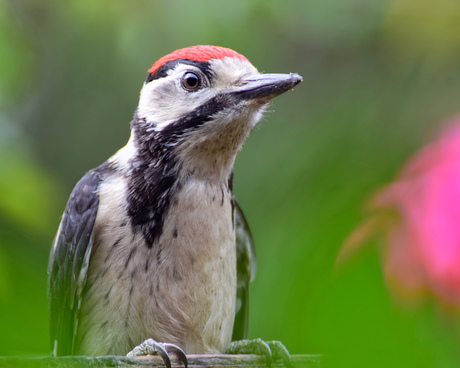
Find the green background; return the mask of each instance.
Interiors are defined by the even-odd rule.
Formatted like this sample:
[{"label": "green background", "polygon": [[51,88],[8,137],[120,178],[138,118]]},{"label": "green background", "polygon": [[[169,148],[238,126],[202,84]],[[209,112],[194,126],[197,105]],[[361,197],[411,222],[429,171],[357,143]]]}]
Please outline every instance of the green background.
[{"label": "green background", "polygon": [[343,367],[448,367],[460,364],[458,316],[441,310],[432,300],[423,300],[408,309],[393,299],[383,277],[378,247],[373,244],[351,262],[337,269],[334,265],[340,245],[362,218],[364,203],[375,190],[392,180],[412,153],[422,146],[443,120],[459,111],[460,85],[460,4],[457,0],[286,0],[282,1],[252,0],[137,1],[105,0],[0,0],[0,355],[48,355],[48,323],[46,291],[48,252],[72,187],[87,170],[99,165],[127,142],[130,123],[147,70],[159,57],[176,49],[197,44],[212,44],[230,47],[245,55],[262,72],[297,72],[305,78],[302,84],[275,100],[237,158],[235,170],[235,190],[254,234],[258,255],[258,274],[251,288],[250,337],[282,340],[292,353],[325,353],[325,365]]}]

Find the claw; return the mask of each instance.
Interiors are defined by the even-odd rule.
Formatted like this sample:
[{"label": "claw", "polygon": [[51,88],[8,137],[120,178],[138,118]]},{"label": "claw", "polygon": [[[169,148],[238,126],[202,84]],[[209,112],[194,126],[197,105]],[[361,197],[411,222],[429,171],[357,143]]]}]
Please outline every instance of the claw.
[{"label": "claw", "polygon": [[171,368],[171,361],[168,353],[164,345],[164,344],[159,343],[155,343],[155,349],[159,354],[161,356],[166,367],[167,368]]},{"label": "claw", "polygon": [[291,367],[291,363],[289,351],[286,348],[280,341],[269,341],[268,344],[272,352],[274,360],[278,359],[282,360],[285,366],[287,367]]},{"label": "claw", "polygon": [[180,361],[184,364],[185,368],[189,367],[186,355],[184,351],[178,346],[174,344],[168,343],[160,343],[150,338],[146,340],[131,351],[127,355],[127,357],[133,357],[141,355],[160,355],[166,367],[167,368],[171,368],[171,361],[169,353],[175,354]]},{"label": "claw", "polygon": [[173,344],[167,343],[163,343],[164,347],[168,353],[172,353],[176,355],[179,360],[184,364],[185,368],[189,367],[188,366],[188,363],[187,358],[185,352],[178,346]]},{"label": "claw", "polygon": [[260,339],[252,340],[244,340],[236,341],[232,342],[226,351],[227,354],[254,354],[263,355],[265,359],[267,367],[270,368],[272,365],[274,360],[280,359],[286,367],[291,367],[290,356],[288,351],[280,341],[274,341],[266,342]]},{"label": "claw", "polygon": [[255,347],[256,346],[260,353],[259,354],[264,356],[265,358],[267,367],[270,368],[273,362],[272,353],[272,351],[269,345],[264,341],[259,338],[255,340],[254,341],[253,339]]}]

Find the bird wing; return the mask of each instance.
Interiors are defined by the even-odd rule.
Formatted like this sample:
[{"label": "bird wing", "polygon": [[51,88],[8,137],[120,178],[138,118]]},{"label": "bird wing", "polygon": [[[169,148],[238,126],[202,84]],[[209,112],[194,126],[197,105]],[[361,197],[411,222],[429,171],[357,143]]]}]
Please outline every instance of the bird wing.
[{"label": "bird wing", "polygon": [[82,290],[85,284],[93,242],[92,234],[99,203],[98,187],[101,181],[101,173],[96,169],[89,172],[78,182],[73,191],[68,202],[52,247],[48,269],[49,277],[48,289],[50,316],[50,343],[54,355],[72,355],[74,340],[77,331],[78,319]]},{"label": "bird wing", "polygon": [[234,215],[236,234],[237,260],[237,295],[235,321],[233,330],[232,341],[246,339],[248,335],[249,307],[249,283],[255,278],[256,268],[256,258],[254,242],[248,225],[243,213],[235,197],[233,197]]}]

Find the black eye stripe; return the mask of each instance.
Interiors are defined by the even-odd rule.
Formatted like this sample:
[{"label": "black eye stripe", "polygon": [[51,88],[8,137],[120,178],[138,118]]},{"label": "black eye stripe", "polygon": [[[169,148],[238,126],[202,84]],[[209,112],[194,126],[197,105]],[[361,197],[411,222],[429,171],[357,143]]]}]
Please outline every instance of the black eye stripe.
[{"label": "black eye stripe", "polygon": [[208,100],[203,104],[185,116],[173,123],[165,127],[160,133],[166,140],[172,139],[173,140],[190,131],[198,128],[207,122],[213,119],[214,115],[232,105],[235,101],[233,96],[222,94],[220,94]]},{"label": "black eye stripe", "polygon": [[212,76],[209,62],[198,62],[193,60],[187,59],[178,59],[176,60],[167,62],[158,69],[154,74],[150,74],[147,76],[146,83],[148,83],[153,80],[159,79],[167,76],[168,71],[175,68],[179,63],[187,65],[191,65],[197,67],[209,80]]}]

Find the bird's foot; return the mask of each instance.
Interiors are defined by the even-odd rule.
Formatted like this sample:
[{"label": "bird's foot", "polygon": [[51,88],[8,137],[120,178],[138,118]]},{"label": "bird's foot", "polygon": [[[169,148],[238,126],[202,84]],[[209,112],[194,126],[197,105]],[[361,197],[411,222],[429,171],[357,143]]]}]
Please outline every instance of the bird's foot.
[{"label": "bird's foot", "polygon": [[150,337],[127,354],[127,357],[131,357],[147,355],[160,355],[162,358],[166,367],[167,368],[171,368],[171,360],[169,354],[171,353],[176,355],[180,361],[184,364],[185,368],[187,368],[188,364],[186,355],[184,351],[178,346],[174,344],[157,342]]},{"label": "bird's foot", "polygon": [[263,355],[265,358],[267,367],[271,367],[274,360],[281,360],[285,367],[291,367],[290,359],[290,355],[288,351],[284,345],[279,341],[264,341],[259,338],[252,340],[243,340],[233,341],[224,353],[229,354],[252,354]]}]

